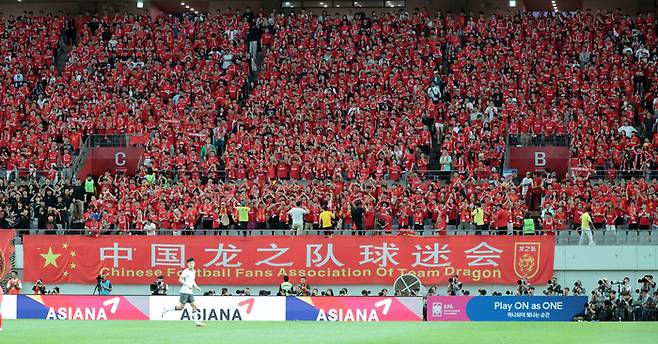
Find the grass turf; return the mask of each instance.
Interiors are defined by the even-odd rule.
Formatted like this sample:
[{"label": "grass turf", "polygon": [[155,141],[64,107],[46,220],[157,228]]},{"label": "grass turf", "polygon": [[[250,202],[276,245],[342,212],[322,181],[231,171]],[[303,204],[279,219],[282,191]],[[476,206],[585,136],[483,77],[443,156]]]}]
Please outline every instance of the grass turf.
[{"label": "grass turf", "polygon": [[300,322],[211,322],[202,328],[195,328],[191,322],[139,321],[57,321],[35,320],[5,320],[0,335],[0,343],[159,343],[257,343],[261,344],[274,343],[442,343],[458,344],[463,343],[530,343],[534,344],[587,343],[602,343],[653,342],[658,334],[658,322],[648,323],[450,323],[428,322],[404,323],[400,322],[376,323]]}]

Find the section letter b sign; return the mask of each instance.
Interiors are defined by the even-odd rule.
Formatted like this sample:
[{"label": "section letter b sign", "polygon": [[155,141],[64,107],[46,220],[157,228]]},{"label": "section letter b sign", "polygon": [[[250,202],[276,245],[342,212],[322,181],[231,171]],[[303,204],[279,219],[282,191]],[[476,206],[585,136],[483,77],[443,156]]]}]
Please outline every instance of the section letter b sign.
[{"label": "section letter b sign", "polygon": [[527,172],[544,171],[548,170],[555,171],[558,175],[563,176],[567,173],[569,160],[569,147],[547,146],[531,146],[529,147],[511,147],[509,153],[509,158],[507,168],[516,169],[521,176]]},{"label": "section letter b sign", "polygon": [[545,152],[537,151],[535,152],[534,153],[534,165],[537,167],[542,167],[546,166],[546,154]]}]

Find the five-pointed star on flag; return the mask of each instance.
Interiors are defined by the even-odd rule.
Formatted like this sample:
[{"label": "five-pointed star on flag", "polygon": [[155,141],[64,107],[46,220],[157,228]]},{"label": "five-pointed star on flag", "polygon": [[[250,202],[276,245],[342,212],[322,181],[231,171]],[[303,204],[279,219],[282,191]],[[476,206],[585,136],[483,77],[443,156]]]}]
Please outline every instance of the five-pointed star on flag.
[{"label": "five-pointed star on flag", "polygon": [[73,258],[74,257],[76,256],[76,252],[75,251],[71,251],[70,254]]},{"label": "five-pointed star on flag", "polygon": [[76,268],[76,264],[75,263],[71,263],[70,266],[71,269],[75,269]]},{"label": "five-pointed star on flag", "polygon": [[68,271],[64,271],[63,276],[66,277],[69,275]]},{"label": "five-pointed star on flag", "polygon": [[48,267],[46,266],[52,265],[58,268],[57,259],[61,254],[57,254],[53,253],[52,248],[53,247],[49,247],[48,253],[44,254],[40,254],[44,259],[44,266],[42,267]]},{"label": "five-pointed star on flag", "polygon": [[66,249],[69,247],[69,244],[67,243],[63,243],[62,246],[65,250]]}]

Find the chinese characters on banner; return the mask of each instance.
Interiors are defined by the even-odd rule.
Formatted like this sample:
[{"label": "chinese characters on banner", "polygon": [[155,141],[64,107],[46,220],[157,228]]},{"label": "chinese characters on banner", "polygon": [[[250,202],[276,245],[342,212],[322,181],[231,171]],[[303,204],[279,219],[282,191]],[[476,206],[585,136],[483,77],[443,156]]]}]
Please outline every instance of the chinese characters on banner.
[{"label": "chinese characters on banner", "polygon": [[526,277],[532,282],[549,280],[553,275],[554,241],[553,237],[481,236],[410,237],[340,237],[328,238],[312,236],[302,237],[273,236],[269,237],[222,237],[200,236],[181,237],[167,236],[142,236],[138,237],[110,236],[95,238],[72,236],[54,236],[32,235],[24,238],[25,280],[32,281],[40,278],[49,283],[94,283],[97,275],[102,272],[107,274],[114,284],[148,284],[161,273],[169,283],[176,283],[178,274],[184,268],[186,258],[194,257],[197,263],[198,282],[204,284],[239,285],[263,285],[280,283],[282,276],[289,275],[294,281],[300,276],[308,276],[314,284],[391,284],[400,275],[409,273],[418,275],[423,284],[446,283],[448,278],[458,274],[462,282],[473,284],[515,284],[519,278]]}]

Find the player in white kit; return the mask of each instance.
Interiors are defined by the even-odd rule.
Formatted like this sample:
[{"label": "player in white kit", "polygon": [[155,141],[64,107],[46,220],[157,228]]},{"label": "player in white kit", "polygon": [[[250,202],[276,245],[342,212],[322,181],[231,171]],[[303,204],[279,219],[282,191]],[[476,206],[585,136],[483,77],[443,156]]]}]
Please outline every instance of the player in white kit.
[{"label": "player in white kit", "polygon": [[187,261],[187,269],[183,270],[178,280],[181,284],[179,304],[174,308],[164,308],[162,312],[162,318],[168,311],[179,311],[184,309],[186,304],[189,303],[192,308],[192,318],[195,322],[195,326],[205,326],[205,324],[200,321],[198,317],[198,308],[195,302],[193,291],[193,289],[201,290],[195,281],[196,273],[194,269],[195,267],[195,262],[193,258],[189,258]]}]

